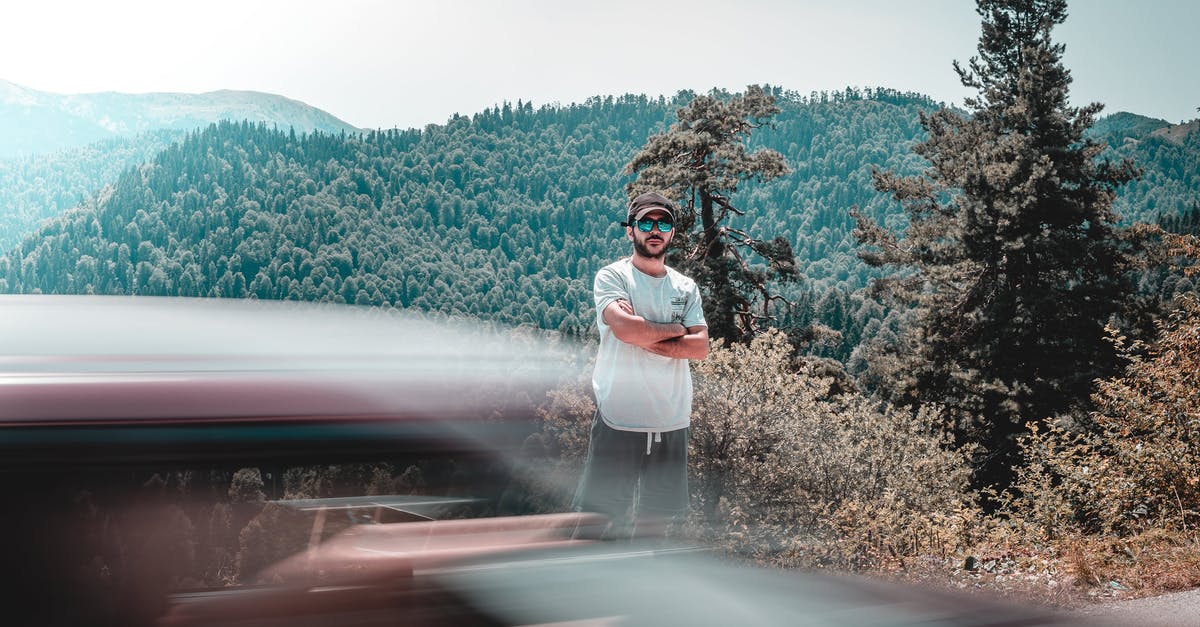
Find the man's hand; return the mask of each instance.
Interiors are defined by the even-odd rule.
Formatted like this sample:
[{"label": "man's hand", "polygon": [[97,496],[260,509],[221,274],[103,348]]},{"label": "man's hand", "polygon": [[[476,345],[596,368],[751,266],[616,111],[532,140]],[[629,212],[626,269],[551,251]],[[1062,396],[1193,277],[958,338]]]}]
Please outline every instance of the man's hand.
[{"label": "man's hand", "polygon": [[662,341],[685,336],[688,331],[679,323],[660,323],[648,321],[634,312],[632,305],[629,301],[622,299],[611,302],[603,311],[604,322],[609,325],[617,339],[629,344],[646,348]]},{"label": "man's hand", "polygon": [[709,340],[706,326],[698,326],[687,328],[678,323],[656,323],[647,321],[636,314],[632,305],[628,300],[619,299],[607,306],[604,312],[604,318],[620,341],[635,345],[655,354],[678,359],[704,359],[708,352]]},{"label": "man's hand", "polygon": [[686,329],[686,335],[658,342],[644,348],[648,351],[656,354],[672,358],[701,360],[706,358],[709,346],[709,340],[706,326],[697,326]]}]

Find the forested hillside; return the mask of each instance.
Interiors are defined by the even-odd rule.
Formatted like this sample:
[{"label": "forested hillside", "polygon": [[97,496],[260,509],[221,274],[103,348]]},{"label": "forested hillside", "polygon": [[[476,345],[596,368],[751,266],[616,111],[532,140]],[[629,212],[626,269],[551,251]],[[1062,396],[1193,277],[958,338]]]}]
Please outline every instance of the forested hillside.
[{"label": "forested hillside", "polygon": [[1154,223],[1172,220],[1193,211],[1200,203],[1200,132],[1196,132],[1194,121],[1191,125],[1163,126],[1153,131],[1132,136],[1127,133],[1109,134],[1104,137],[1113,148],[1113,154],[1131,159],[1143,168],[1143,176],[1121,188],[1115,206],[1119,214],[1129,221],[1136,220]]},{"label": "forested hillside", "polygon": [[602,260],[618,255],[619,173],[627,150],[665,122],[667,105],[642,99],[608,100],[591,106],[535,112],[527,105],[503,108],[422,131],[390,131],[359,136],[295,135],[244,123],[216,125],[167,150],[151,163],[123,174],[111,192],[91,206],[71,212],[19,246],[3,264],[10,291],[170,294],[322,300],[403,306],[569,329],[591,320],[579,304],[587,301],[590,275]]},{"label": "forested hillside", "polygon": [[149,161],[168,146],[186,137],[187,132],[179,130],[158,130],[127,138],[115,138],[49,154],[0,161],[0,251],[8,250],[18,243],[21,238],[36,230],[41,221],[61,215],[67,210],[82,203],[106,185],[115,181],[125,170]]},{"label": "forested hillside", "polygon": [[[584,334],[591,322],[590,281],[595,269],[627,251],[619,222],[624,198],[622,168],[651,134],[663,130],[693,94],[681,93],[671,100],[632,96],[595,98],[581,105],[534,108],[528,104],[507,105],[419,130],[374,132],[363,135],[290,133],[248,123],[223,123],[189,135],[142,166],[124,172],[113,187],[32,234],[0,260],[0,288],[10,292],[151,294],[317,300],[409,307]],[[736,200],[754,211],[738,226],[764,237],[784,236],[791,240],[805,280],[789,295],[801,305],[794,323],[819,320],[844,333],[841,342],[821,350],[844,360],[863,337],[880,331],[886,310],[856,294],[873,272],[857,259],[849,210],[853,205],[885,224],[903,227],[904,216],[889,197],[874,190],[870,178],[874,168],[914,173],[924,164],[909,148],[923,136],[918,115],[939,105],[919,95],[849,89],[805,96],[774,90],[782,109],[774,124],[751,135],[751,144],[781,151],[794,172],[767,185],[747,185]],[[1097,129],[1118,154],[1133,157],[1147,170],[1142,181],[1123,188],[1116,207],[1129,219],[1149,220],[1186,214],[1197,202],[1200,133],[1179,140],[1152,134],[1165,126],[1143,118],[1113,116]],[[46,181],[47,202],[69,201],[78,188]]]}]

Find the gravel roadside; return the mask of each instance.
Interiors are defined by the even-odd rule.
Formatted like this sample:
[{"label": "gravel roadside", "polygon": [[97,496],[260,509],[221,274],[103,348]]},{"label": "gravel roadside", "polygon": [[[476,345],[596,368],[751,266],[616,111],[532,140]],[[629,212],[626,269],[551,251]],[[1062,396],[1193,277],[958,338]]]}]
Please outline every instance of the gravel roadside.
[{"label": "gravel roadside", "polygon": [[1116,625],[1133,625],[1151,627],[1200,627],[1200,588],[1188,591],[1166,594],[1159,596],[1095,604],[1075,611],[1080,615],[1097,621],[1093,624]]}]

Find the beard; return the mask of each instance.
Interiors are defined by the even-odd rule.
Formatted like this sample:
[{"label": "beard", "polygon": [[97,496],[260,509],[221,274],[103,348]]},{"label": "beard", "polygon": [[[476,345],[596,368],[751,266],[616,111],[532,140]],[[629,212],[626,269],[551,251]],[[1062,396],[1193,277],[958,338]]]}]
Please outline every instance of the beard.
[{"label": "beard", "polygon": [[664,257],[668,247],[665,244],[667,240],[663,239],[664,244],[658,253],[650,251],[645,241],[640,240],[635,237],[633,241],[634,248],[638,255],[646,258],[655,259],[660,259]]}]

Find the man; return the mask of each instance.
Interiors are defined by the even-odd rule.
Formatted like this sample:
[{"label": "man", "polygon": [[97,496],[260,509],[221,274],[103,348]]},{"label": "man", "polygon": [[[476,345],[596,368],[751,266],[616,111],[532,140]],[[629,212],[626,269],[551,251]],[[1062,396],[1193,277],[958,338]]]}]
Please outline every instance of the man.
[{"label": "man", "polygon": [[593,381],[598,410],[592,429],[587,461],[575,499],[575,509],[605,513],[612,522],[610,537],[622,532],[630,506],[635,505],[634,536],[664,536],[671,522],[686,513],[688,505],[687,454],[692,395],[689,359],[705,359],[708,351],[708,333],[696,282],[665,265],[664,257],[673,237],[676,210],[672,202],[658,193],[638,194],[627,206],[626,233],[633,245],[633,255],[602,268],[595,277],[594,288],[600,343]]}]

